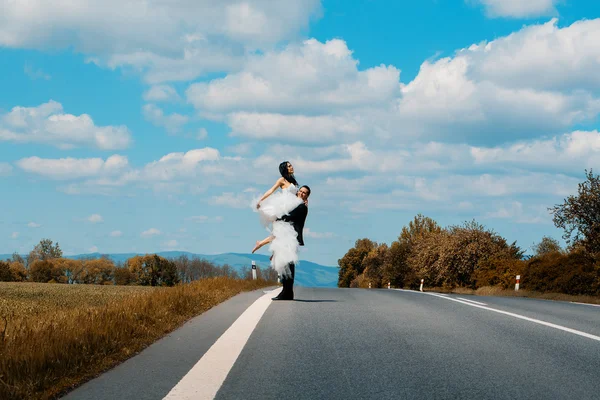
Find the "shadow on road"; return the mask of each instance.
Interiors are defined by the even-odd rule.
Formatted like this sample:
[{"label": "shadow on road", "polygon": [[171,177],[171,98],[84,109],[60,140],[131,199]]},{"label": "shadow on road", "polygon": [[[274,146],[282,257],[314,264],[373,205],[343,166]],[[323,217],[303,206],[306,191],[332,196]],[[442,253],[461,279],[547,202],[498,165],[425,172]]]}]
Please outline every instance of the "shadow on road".
[{"label": "shadow on road", "polygon": [[292,301],[299,302],[337,302],[337,300],[309,300],[295,299]]}]

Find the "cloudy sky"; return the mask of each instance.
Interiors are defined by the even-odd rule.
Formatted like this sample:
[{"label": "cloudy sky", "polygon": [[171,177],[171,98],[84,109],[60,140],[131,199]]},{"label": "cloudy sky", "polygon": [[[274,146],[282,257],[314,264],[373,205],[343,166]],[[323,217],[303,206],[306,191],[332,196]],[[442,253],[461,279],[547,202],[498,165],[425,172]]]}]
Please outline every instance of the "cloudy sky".
[{"label": "cloudy sky", "polygon": [[527,249],[545,235],[559,238],[563,233],[554,227],[548,209],[576,191],[586,168],[598,167],[600,159],[600,2],[577,0],[426,0],[420,1],[342,0],[218,0],[84,0],[26,1],[0,0],[0,253],[27,252],[43,237],[58,241],[66,254],[184,250],[198,253],[247,252],[267,234],[248,204],[276,181],[281,160],[292,161],[298,181],[313,188],[301,258],[334,266],[356,239],[366,237],[389,244],[415,215],[421,212],[446,226],[474,219]]}]

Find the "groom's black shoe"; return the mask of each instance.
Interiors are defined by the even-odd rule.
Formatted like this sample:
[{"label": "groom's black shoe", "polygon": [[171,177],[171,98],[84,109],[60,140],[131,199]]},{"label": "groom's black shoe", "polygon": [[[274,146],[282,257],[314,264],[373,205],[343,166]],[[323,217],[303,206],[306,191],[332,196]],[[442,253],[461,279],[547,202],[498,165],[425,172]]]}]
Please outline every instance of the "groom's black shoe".
[{"label": "groom's black shoe", "polygon": [[272,298],[272,300],[293,300],[293,295],[286,294],[282,291],[280,294],[275,297]]}]

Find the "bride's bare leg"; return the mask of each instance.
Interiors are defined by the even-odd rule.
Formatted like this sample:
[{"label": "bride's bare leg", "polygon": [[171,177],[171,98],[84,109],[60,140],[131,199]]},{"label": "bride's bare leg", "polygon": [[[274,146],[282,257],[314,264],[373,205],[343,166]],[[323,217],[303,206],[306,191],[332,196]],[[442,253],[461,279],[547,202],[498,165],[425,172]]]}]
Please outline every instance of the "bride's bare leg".
[{"label": "bride's bare leg", "polygon": [[269,236],[261,241],[257,241],[255,246],[252,251],[252,253],[253,253],[265,245],[269,243],[273,240],[274,237],[273,236]]}]

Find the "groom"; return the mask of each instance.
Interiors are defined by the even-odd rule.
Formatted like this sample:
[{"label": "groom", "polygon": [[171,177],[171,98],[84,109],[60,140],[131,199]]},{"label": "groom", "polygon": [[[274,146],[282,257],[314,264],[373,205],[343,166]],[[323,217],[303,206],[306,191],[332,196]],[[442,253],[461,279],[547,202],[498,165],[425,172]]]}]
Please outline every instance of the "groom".
[{"label": "groom", "polygon": [[[297,196],[303,200],[303,202],[293,210],[279,219],[291,223],[297,234],[297,239],[300,246],[304,246],[303,237],[303,230],[308,211],[308,198],[310,195],[311,191],[308,186],[304,185],[298,191]],[[295,265],[292,261],[288,266],[291,272],[291,277],[283,275],[282,280],[283,289],[281,293],[271,300],[293,300],[294,296],[293,292],[293,288],[295,272]]]}]

